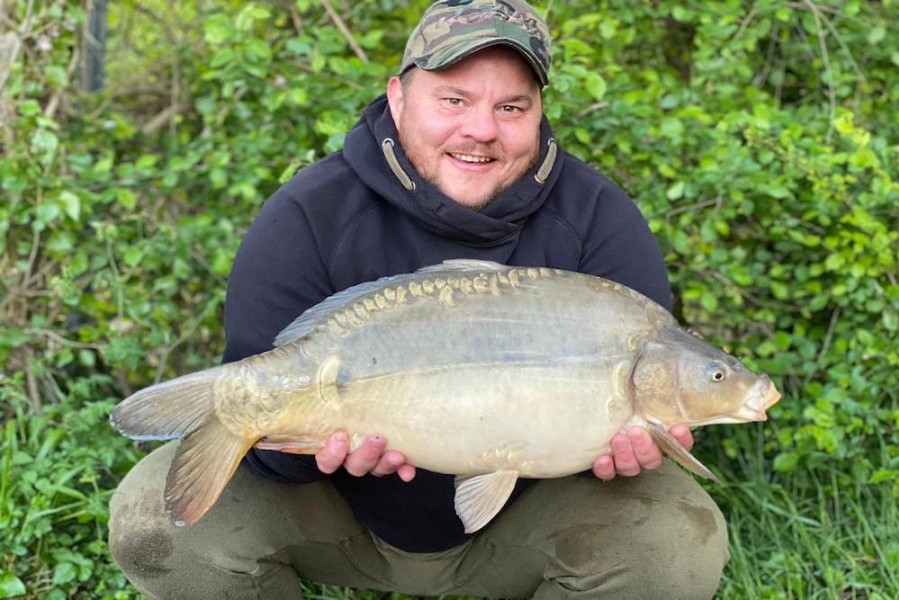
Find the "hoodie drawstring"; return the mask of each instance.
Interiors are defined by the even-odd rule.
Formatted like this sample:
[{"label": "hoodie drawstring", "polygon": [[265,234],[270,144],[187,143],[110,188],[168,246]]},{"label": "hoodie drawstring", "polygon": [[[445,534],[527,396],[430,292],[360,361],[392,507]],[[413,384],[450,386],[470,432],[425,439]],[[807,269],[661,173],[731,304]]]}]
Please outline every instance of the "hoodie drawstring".
[{"label": "hoodie drawstring", "polygon": [[546,156],[540,167],[535,174],[535,179],[539,184],[543,184],[549,176],[557,156],[558,149],[555,139],[551,138],[547,143],[548,148]]},{"label": "hoodie drawstring", "polygon": [[393,173],[407,191],[412,192],[415,190],[415,183],[403,170],[394,152],[394,141],[390,138],[385,138],[382,143],[382,150],[389,167]]}]

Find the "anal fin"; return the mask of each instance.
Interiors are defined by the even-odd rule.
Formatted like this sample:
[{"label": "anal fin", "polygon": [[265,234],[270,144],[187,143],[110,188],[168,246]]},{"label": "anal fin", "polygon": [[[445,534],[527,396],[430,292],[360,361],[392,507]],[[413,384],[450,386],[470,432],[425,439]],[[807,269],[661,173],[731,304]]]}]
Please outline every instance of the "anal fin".
[{"label": "anal fin", "polygon": [[456,477],[455,509],[457,514],[463,522],[465,533],[473,533],[484,527],[503,507],[508,500],[513,490],[519,474],[513,470],[500,470],[485,474],[466,477]]},{"label": "anal fin", "polygon": [[648,430],[652,438],[662,451],[688,470],[697,475],[717,483],[718,479],[712,472],[688,451],[661,425],[654,423],[650,423]]}]

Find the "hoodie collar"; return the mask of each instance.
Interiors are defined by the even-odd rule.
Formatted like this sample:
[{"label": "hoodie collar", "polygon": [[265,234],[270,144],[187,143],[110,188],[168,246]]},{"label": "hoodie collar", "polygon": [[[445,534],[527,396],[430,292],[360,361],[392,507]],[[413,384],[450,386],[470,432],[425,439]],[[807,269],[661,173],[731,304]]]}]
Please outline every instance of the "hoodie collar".
[{"label": "hoodie collar", "polygon": [[562,163],[558,156],[559,150],[545,115],[541,121],[540,152],[534,167],[481,211],[476,211],[455,201],[421,178],[410,162],[398,141],[398,134],[387,104],[386,95],[382,95],[366,108],[360,120],[347,137],[343,153],[350,166],[362,180],[385,200],[415,219],[425,228],[442,236],[475,245],[492,245],[505,242],[516,236],[529,216],[542,206],[561,173]]}]

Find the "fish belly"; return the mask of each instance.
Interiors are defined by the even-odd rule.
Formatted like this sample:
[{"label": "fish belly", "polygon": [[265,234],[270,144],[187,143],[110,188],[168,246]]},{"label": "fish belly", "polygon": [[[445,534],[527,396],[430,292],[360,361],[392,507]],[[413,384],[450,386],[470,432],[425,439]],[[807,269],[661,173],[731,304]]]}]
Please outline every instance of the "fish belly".
[{"label": "fish belly", "polygon": [[527,477],[558,477],[587,469],[634,412],[625,391],[612,380],[620,369],[593,361],[565,361],[552,364],[470,364],[346,381],[337,387],[341,417],[335,417],[358,443],[366,434],[379,433],[386,436],[390,446],[404,453],[410,463],[433,471],[463,475],[481,473],[502,469],[512,469]]}]

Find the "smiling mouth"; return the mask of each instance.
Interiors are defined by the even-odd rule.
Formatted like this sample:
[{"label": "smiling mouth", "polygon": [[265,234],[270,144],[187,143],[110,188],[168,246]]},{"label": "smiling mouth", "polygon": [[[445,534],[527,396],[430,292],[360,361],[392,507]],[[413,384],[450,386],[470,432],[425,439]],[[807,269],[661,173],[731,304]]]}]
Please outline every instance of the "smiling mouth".
[{"label": "smiling mouth", "polygon": [[484,164],[493,162],[497,159],[485,156],[480,156],[449,152],[449,156],[461,162],[472,164]]}]

